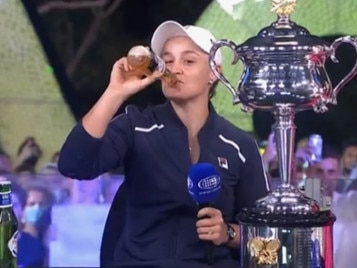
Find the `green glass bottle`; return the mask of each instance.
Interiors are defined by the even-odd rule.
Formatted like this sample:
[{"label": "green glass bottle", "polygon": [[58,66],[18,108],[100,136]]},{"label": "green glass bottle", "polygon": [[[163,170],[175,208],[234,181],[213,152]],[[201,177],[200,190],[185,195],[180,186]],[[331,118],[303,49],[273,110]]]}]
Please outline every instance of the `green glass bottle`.
[{"label": "green glass bottle", "polygon": [[11,188],[11,181],[0,181],[0,268],[17,268],[17,247],[18,223],[12,207]]}]

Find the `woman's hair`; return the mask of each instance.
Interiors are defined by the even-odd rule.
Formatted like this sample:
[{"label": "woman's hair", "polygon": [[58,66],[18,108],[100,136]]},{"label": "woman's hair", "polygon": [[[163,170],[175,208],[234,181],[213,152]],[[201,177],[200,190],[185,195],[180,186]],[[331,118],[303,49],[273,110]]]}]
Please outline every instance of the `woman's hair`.
[{"label": "woman's hair", "polygon": [[215,96],[216,92],[216,89],[219,83],[219,82],[218,78],[212,85],[210,88],[209,93],[209,99],[211,99]]},{"label": "woman's hair", "polygon": [[52,207],[55,202],[55,198],[51,191],[47,188],[44,186],[37,184],[35,184],[30,186],[26,189],[27,193],[31,192],[29,191],[35,191],[40,192],[42,193],[45,199],[46,206],[51,207]]}]

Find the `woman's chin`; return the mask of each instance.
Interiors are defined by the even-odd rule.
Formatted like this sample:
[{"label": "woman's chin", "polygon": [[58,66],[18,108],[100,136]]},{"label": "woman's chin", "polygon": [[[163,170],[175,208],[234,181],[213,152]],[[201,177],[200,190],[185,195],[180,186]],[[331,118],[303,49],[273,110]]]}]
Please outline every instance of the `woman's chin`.
[{"label": "woman's chin", "polygon": [[183,94],[182,95],[183,92],[178,88],[172,87],[168,87],[163,90],[163,92],[164,96],[168,99],[173,99],[180,98],[184,97],[182,96]]}]

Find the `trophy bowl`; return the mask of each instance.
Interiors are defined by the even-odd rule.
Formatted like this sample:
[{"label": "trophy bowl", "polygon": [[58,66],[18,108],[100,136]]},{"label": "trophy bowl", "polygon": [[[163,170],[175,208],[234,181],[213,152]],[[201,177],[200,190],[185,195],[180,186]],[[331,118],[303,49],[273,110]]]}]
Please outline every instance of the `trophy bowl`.
[{"label": "trophy bowl", "polygon": [[[323,112],[327,110],[326,103],[336,104],[336,97],[341,88],[357,74],[357,63],[339,84],[333,89],[324,64],[329,57],[333,62],[338,62],[335,56],[336,49],[343,43],[347,43],[353,46],[357,53],[357,43],[355,38],[347,36],[336,39],[331,45],[316,36],[310,34],[307,29],[293,22],[288,18],[297,0],[274,0],[272,9],[277,15],[277,20],[269,26],[261,29],[258,34],[239,45],[229,40],[220,40],[215,42],[210,52],[210,63],[211,69],[217,77],[233,94],[233,104],[242,103],[244,109],[274,110],[277,104],[291,104],[296,111],[307,109],[313,109],[317,112]],[[228,80],[219,72],[213,59],[217,51],[224,45],[234,51],[234,59],[232,64],[236,64],[240,59],[243,63],[244,69],[238,83],[238,87],[234,88]]]}]

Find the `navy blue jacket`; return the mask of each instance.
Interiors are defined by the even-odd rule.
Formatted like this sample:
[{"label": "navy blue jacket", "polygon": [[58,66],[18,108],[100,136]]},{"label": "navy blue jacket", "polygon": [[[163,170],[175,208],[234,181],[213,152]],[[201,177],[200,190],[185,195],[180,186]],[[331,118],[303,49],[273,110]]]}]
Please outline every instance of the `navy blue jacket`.
[{"label": "navy blue jacket", "polygon": [[[167,103],[141,111],[134,106],[127,107],[126,112],[112,120],[104,137],[100,139],[93,138],[85,130],[81,124],[76,125],[69,135],[62,148],[58,165],[61,173],[69,177],[79,179],[91,179],[124,164],[127,191],[126,202],[125,225],[115,250],[115,259],[118,265],[138,267],[147,263],[155,267],[174,267],[170,264],[181,262],[197,264],[206,262],[205,243],[198,239],[195,225],[197,220],[197,207],[187,191],[187,176],[191,163],[189,150],[187,129],[178,118],[170,103]],[[222,180],[222,189],[213,206],[220,209],[227,222],[236,222],[235,217],[242,208],[252,206],[256,200],[266,195],[268,191],[268,183],[264,173],[261,159],[255,140],[250,136],[230,123],[215,112],[211,104],[209,118],[198,134],[200,149],[199,162],[209,162],[216,166]],[[214,247],[215,261],[232,259],[231,249],[226,246]]]},{"label": "navy blue jacket", "polygon": [[21,232],[18,236],[17,245],[18,249],[18,253],[17,258],[18,266],[24,268],[38,268],[45,267],[46,249],[42,238],[34,237],[30,234]]}]

